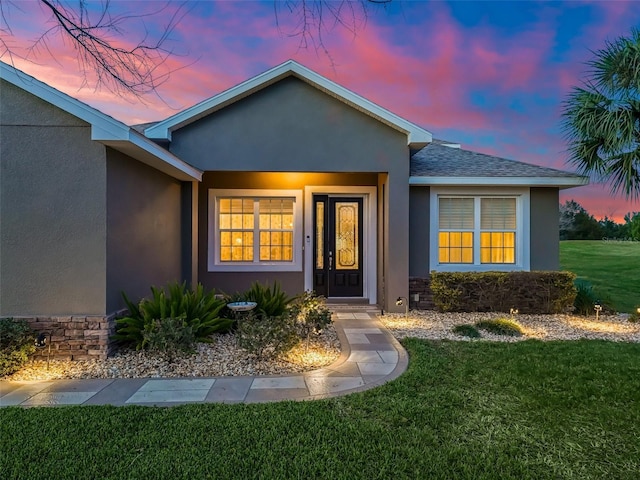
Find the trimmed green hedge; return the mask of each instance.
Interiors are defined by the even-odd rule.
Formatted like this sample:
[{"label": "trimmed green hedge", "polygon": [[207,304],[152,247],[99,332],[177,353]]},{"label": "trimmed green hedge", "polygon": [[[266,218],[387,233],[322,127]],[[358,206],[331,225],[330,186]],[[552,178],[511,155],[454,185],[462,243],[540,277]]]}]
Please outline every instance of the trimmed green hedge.
[{"label": "trimmed green hedge", "polygon": [[431,286],[435,307],[441,312],[482,312],[487,311],[508,312],[515,307],[520,313],[535,314],[571,312],[576,294],[574,283],[575,275],[570,272],[542,271],[532,272],[431,272]]}]

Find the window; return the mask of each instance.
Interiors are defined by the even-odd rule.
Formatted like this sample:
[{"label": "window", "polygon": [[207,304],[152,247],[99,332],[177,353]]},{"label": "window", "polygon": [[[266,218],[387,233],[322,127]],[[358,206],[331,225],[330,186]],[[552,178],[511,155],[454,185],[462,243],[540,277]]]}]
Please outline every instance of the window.
[{"label": "window", "polygon": [[524,241],[523,196],[528,199],[528,195],[493,195],[487,194],[477,195],[465,194],[462,188],[459,193],[448,193],[432,192],[432,213],[437,219],[437,229],[432,235],[432,245],[431,268],[438,270],[512,270],[528,268],[528,255],[523,246]]},{"label": "window", "polygon": [[268,270],[301,270],[301,241],[295,239],[301,235],[301,196],[299,191],[257,190],[211,190],[209,203],[211,216],[209,236],[209,270],[231,271]]}]

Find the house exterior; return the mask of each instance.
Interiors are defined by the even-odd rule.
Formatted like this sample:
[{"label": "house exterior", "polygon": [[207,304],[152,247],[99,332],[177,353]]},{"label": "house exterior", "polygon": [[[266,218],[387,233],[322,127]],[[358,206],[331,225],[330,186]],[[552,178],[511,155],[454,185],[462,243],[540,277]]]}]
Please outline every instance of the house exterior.
[{"label": "house exterior", "polygon": [[394,310],[397,297],[411,297],[413,306],[426,306],[430,270],[553,270],[558,268],[558,190],[586,184],[588,180],[575,174],[467,151],[456,144],[434,140],[432,134],[291,60],[163,121],[132,128],[7,65],[0,63],[0,317],[26,317],[38,328],[57,331],[63,354],[78,358],[106,354],[114,316],[124,308],[121,291],[133,298],[147,296],[150,286],[184,280],[229,293],[246,289],[254,281],[279,281],[289,295],[312,289],[336,301],[377,304],[384,310]]}]

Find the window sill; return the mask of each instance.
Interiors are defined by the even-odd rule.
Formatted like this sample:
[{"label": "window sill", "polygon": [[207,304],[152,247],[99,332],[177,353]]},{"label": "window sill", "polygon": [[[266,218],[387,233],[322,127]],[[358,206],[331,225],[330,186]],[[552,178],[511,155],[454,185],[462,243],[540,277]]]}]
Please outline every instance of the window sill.
[{"label": "window sill", "polygon": [[240,263],[236,264],[211,264],[207,267],[209,272],[302,272],[302,265],[295,263],[291,264],[257,263]]}]

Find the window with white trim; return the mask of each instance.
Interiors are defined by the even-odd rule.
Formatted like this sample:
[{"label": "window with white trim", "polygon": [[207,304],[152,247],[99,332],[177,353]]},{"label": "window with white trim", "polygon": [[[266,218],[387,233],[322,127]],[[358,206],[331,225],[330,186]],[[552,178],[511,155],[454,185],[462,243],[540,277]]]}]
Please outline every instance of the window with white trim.
[{"label": "window with white trim", "polygon": [[517,209],[517,197],[471,196],[446,196],[438,196],[438,221],[437,258],[440,265],[452,264],[485,265],[515,265],[517,261],[517,238],[518,234]]},{"label": "window with white trim", "polygon": [[281,271],[301,269],[302,200],[300,191],[256,190],[210,190],[209,270],[232,271],[271,270]]}]

